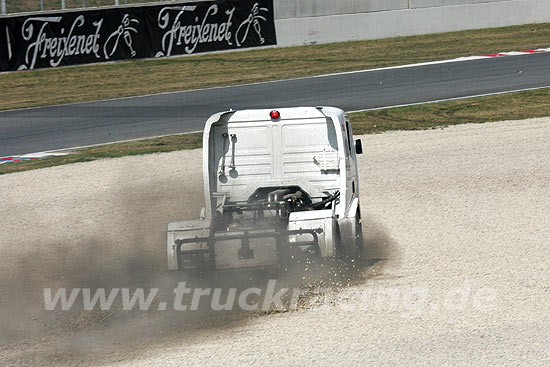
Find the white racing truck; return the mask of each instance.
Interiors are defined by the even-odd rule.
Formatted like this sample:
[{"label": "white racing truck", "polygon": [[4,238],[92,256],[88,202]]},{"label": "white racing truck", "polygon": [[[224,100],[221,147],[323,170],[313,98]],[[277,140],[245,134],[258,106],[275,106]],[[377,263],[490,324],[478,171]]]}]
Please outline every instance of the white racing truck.
[{"label": "white racing truck", "polygon": [[199,220],[169,223],[167,233],[167,252],[168,268],[172,270],[221,270],[277,267],[298,256],[359,259],[363,246],[356,154],[362,154],[362,140],[354,140],[348,116],[340,109],[329,107],[300,107],[292,108],[229,111],[215,114],[206,121],[203,139],[203,169],[205,204]]}]

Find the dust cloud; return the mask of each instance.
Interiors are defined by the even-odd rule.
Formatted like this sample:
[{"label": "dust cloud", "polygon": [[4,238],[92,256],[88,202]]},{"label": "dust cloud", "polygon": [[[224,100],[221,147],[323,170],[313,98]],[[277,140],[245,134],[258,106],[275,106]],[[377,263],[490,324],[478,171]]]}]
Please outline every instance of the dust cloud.
[{"label": "dust cloud", "polygon": [[[157,184],[131,184],[111,194],[110,206],[104,210],[108,215],[97,219],[94,229],[78,240],[65,243],[53,243],[25,256],[13,259],[9,271],[0,271],[0,341],[6,354],[3,363],[16,364],[36,362],[57,364],[72,363],[89,357],[92,349],[96,359],[99,348],[105,356],[122,347],[133,348],[146,342],[150,345],[175,335],[182,339],[196,331],[237,326],[271,312],[288,312],[292,309],[245,312],[237,308],[230,311],[213,311],[210,306],[211,297],[203,297],[196,311],[176,311],[170,308],[159,312],[158,301],[147,311],[123,311],[118,297],[110,310],[83,310],[81,297],[69,311],[45,311],[43,288],[60,289],[91,288],[92,295],[98,288],[105,288],[107,295],[112,288],[146,289],[159,288],[159,293],[155,299],[170,300],[179,282],[185,282],[188,288],[236,288],[240,290],[252,287],[261,289],[263,294],[270,279],[277,279],[277,288],[300,289],[299,307],[309,307],[308,298],[316,295],[316,289],[329,289],[333,291],[358,283],[371,275],[374,268],[379,272],[391,252],[392,242],[385,229],[368,219],[364,221],[365,249],[362,262],[351,263],[338,260],[328,261],[312,261],[303,259],[282,269],[277,273],[239,272],[194,276],[165,271],[165,228],[169,221],[197,218],[202,206],[202,186],[187,188],[171,198],[167,206]],[[29,350],[29,343],[35,346]]]}]

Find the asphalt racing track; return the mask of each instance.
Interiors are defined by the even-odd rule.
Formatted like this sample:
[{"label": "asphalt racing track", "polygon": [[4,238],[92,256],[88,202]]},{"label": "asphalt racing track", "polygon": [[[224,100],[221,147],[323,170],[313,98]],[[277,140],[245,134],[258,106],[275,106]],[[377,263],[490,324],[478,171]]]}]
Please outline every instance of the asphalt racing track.
[{"label": "asphalt racing track", "polygon": [[201,130],[206,118],[213,113],[231,108],[236,109],[264,107],[285,107],[307,105],[333,105],[350,111],[509,91],[550,86],[550,53],[493,58],[456,62],[431,64],[400,68],[390,68],[228,87],[214,88],[111,100],[0,112],[0,156],[14,155],[160,135]]}]

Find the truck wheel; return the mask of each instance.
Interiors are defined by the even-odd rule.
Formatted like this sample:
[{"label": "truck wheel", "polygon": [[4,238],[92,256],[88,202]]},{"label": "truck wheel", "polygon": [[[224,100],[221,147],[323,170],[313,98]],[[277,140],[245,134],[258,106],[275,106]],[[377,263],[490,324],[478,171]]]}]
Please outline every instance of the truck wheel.
[{"label": "truck wheel", "polygon": [[334,240],[335,257],[339,259],[343,259],[345,258],[345,254],[346,252],[342,243],[342,240],[339,227],[338,224],[335,228],[333,242]]},{"label": "truck wheel", "polygon": [[358,216],[355,221],[355,236],[351,235],[351,233],[344,239],[342,239],[343,258],[347,260],[356,260],[360,259],[363,251],[363,236],[362,232],[361,221]]}]

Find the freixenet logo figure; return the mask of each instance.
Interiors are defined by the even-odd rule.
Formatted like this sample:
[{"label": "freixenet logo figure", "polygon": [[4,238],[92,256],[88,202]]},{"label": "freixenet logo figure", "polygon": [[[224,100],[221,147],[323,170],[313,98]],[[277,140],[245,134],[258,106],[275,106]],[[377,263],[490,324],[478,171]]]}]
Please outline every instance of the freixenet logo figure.
[{"label": "freixenet logo figure", "polygon": [[[137,28],[132,27],[133,23],[139,24],[140,22],[136,19],[130,19],[130,15],[125,14],[120,25],[117,30],[110,35],[104,45],[104,50],[105,58],[108,59],[117,51],[121,36],[130,50],[131,57],[136,57],[136,52],[133,47],[133,41],[132,37],[131,32],[138,34]],[[107,51],[110,49],[110,52]],[[110,47],[112,44],[112,48]]]},{"label": "freixenet logo figure", "polygon": [[265,41],[261,33],[261,26],[259,20],[268,21],[264,16],[260,15],[261,10],[262,11],[266,12],[270,11],[266,8],[260,7],[258,3],[255,3],[252,8],[250,14],[246,20],[242,22],[238,28],[235,36],[236,40],[236,45],[240,46],[246,41],[251,26],[253,27],[259,38],[260,44],[263,44]]}]

